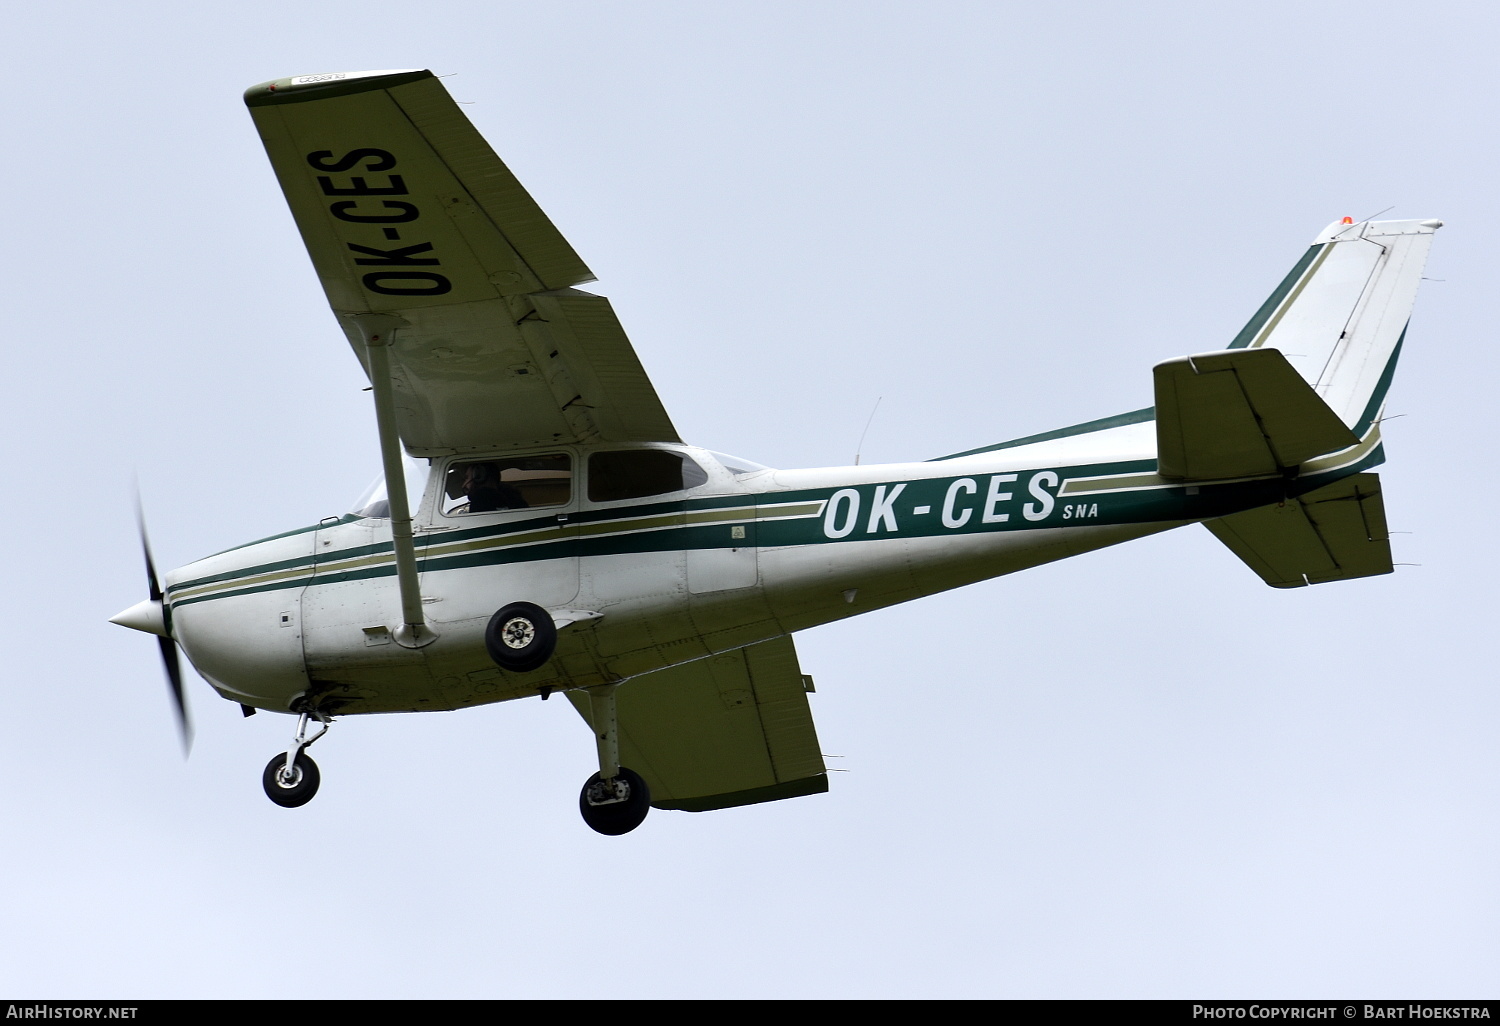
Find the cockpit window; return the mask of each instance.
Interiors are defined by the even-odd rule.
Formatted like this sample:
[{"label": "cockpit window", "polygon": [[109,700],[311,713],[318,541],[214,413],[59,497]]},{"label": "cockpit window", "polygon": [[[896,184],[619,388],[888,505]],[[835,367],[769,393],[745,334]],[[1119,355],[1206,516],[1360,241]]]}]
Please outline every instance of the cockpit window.
[{"label": "cockpit window", "polygon": [[[403,456],[403,466],[409,510],[414,516],[422,501],[431,467],[429,460]],[[383,475],[371,484],[354,504],[353,511],[358,516],[374,518],[390,518],[390,511],[385,479]]]},{"label": "cockpit window", "polygon": [[459,461],[449,465],[445,481],[442,511],[444,515],[454,516],[511,510],[551,507],[566,504],[571,498],[571,457],[566,454],[547,454],[538,456]]},{"label": "cockpit window", "polygon": [[640,449],[613,452],[595,453],[589,457],[588,499],[594,502],[613,501],[651,496],[698,487],[709,479],[701,467],[683,453],[669,450]]},{"label": "cockpit window", "polygon": [[714,457],[732,474],[738,477],[771,469],[758,463],[739,457],[718,452],[710,451],[710,455]]}]

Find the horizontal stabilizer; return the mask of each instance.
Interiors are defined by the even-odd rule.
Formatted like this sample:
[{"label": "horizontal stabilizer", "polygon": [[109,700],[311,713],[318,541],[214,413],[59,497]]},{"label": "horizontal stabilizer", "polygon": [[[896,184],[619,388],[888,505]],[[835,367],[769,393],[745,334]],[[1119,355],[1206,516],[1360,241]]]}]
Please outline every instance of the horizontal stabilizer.
[{"label": "horizontal stabilizer", "polygon": [[1222,350],[1168,361],[1154,367],[1159,474],[1169,479],[1208,480],[1272,475],[1310,459],[1357,444],[1358,439],[1277,349]]},{"label": "horizontal stabilizer", "polygon": [[[741,806],[828,791],[826,772],[807,698],[808,680],[801,673],[792,639],[786,636],[743,649],[650,673],[625,682],[616,694],[621,764],[639,773],[650,789],[653,807],[694,812]],[[582,691],[566,693],[574,706],[592,725],[589,697]]]},{"label": "horizontal stabilizer", "polygon": [[1285,588],[1392,573],[1393,567],[1378,474],[1362,473],[1276,505],[1267,506],[1205,522],[1205,526],[1271,586]]}]

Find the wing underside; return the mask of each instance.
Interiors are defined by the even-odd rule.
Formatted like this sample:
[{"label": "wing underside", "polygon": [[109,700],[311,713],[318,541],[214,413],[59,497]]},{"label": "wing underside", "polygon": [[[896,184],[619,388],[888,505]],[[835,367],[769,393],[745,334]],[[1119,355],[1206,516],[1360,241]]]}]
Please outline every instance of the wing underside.
[{"label": "wing underside", "polygon": [[429,71],[288,78],[252,88],[245,97],[330,303],[362,363],[369,323],[393,328],[392,365],[398,428],[407,449],[418,457],[574,442],[678,441],[677,434],[606,299],[573,288],[594,276]]},{"label": "wing underside", "polygon": [[[662,670],[625,682],[616,694],[622,763],[646,779],[655,808],[706,811],[825,792],[828,788],[826,771],[807,700],[808,680],[801,673],[791,637],[784,637],[718,656]],[[592,727],[590,704],[584,693],[568,692],[572,704]]]}]

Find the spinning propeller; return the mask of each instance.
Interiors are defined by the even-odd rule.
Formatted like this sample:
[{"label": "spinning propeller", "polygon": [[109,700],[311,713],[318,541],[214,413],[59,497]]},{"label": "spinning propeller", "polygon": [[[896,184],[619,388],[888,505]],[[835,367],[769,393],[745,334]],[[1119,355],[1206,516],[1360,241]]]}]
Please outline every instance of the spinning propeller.
[{"label": "spinning propeller", "polygon": [[192,728],[187,708],[177,645],[172,635],[163,593],[155,568],[144,524],[144,518],[138,506],[138,522],[147,575],[148,598],[111,618],[110,622],[157,636],[162,660],[172,696],[185,754],[191,749]]}]

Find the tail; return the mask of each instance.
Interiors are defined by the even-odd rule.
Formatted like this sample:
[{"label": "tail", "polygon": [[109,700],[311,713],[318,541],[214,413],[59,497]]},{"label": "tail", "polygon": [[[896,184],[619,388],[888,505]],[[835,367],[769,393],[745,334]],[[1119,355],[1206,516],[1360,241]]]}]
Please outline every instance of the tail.
[{"label": "tail", "polygon": [[1156,406],[945,456],[940,461],[1023,447],[1035,458],[1068,458],[1080,451],[1141,451],[1154,427],[1159,477],[1183,484],[1281,476],[1287,482],[1285,502],[1206,521],[1207,526],[1268,583],[1283,588],[1392,571],[1378,476],[1361,472],[1384,461],[1378,426],[1434,232],[1443,225],[1435,220],[1352,223],[1347,219],[1325,229],[1226,349],[1170,361],[1155,367]]},{"label": "tail", "polygon": [[1208,521],[1205,525],[1270,585],[1288,587],[1392,572],[1378,476],[1355,473],[1383,461],[1379,423],[1433,234],[1442,223],[1434,220],[1350,223],[1346,220],[1326,229],[1226,350],[1170,361],[1155,368],[1159,474],[1187,482],[1281,474],[1290,484],[1285,502]]},{"label": "tail", "polygon": [[[1099,436],[1156,420],[1159,452],[1168,461],[1163,476],[1180,478],[1253,476],[1347,447],[1351,436],[1366,446],[1365,457],[1378,448],[1378,424],[1432,238],[1442,221],[1422,220],[1348,223],[1348,218],[1325,229],[1225,350],[1172,361],[1157,367],[1157,406],[938,457],[946,460],[1089,435]],[[1210,467],[1190,474],[1169,450],[1180,444],[1213,446],[1223,441],[1226,424],[1169,425],[1164,439],[1162,422],[1178,416],[1168,384],[1202,376],[1209,370],[1244,370],[1232,376],[1277,380],[1270,390],[1241,382],[1229,390],[1230,381],[1200,382],[1206,392],[1246,394],[1241,421],[1253,428],[1273,394],[1293,394],[1289,402],[1302,411],[1301,421],[1313,421],[1310,438],[1291,440],[1277,452],[1272,439],[1269,466],[1258,460],[1256,469]],[[1284,388],[1298,378],[1308,389]],[[1263,447],[1258,438],[1245,438],[1254,450]],[[1251,396],[1265,399],[1258,407],[1250,402]]]},{"label": "tail", "polygon": [[1327,228],[1230,345],[1230,349],[1276,348],[1355,434],[1362,437],[1379,416],[1415,300],[1433,234],[1443,223],[1436,220],[1349,223],[1348,218]]}]

